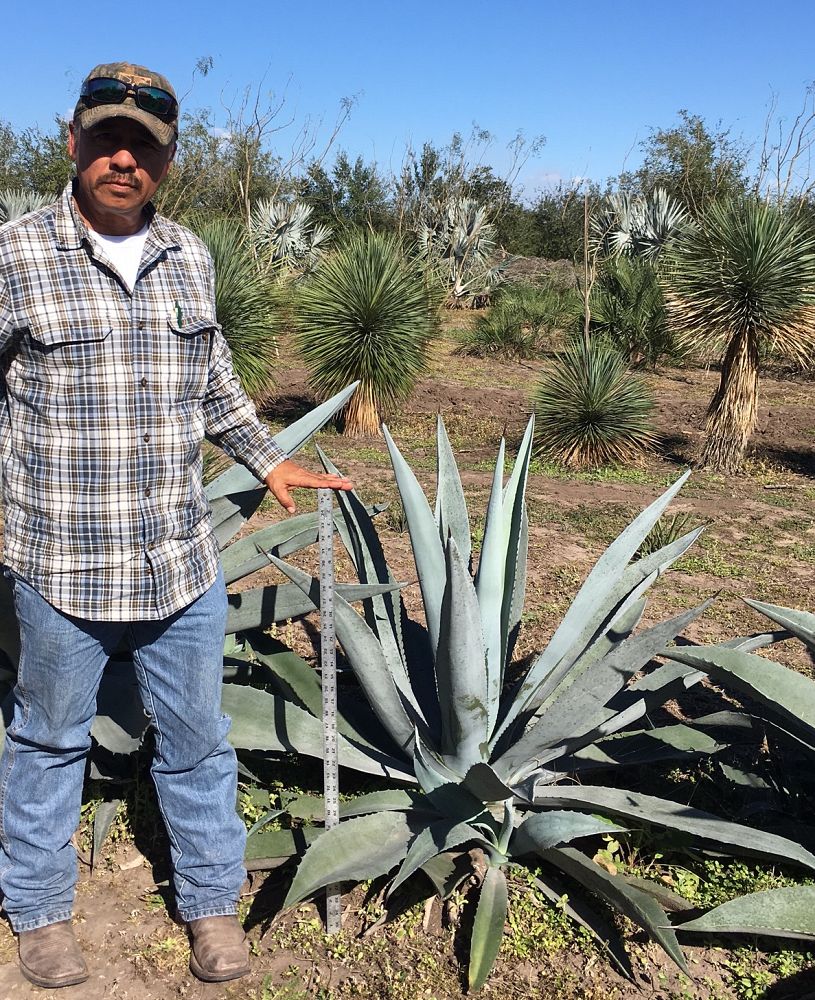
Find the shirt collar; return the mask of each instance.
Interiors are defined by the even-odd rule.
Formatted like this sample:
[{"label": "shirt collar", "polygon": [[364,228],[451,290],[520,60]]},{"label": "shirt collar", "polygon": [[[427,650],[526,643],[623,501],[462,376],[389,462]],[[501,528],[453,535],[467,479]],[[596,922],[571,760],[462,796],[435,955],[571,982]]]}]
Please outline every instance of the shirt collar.
[{"label": "shirt collar", "polygon": [[[77,208],[73,195],[75,180],[72,180],[66,187],[55,207],[55,229],[58,250],[76,250],[81,248],[85,240],[89,240],[88,229]],[[148,203],[144,210],[149,227],[148,234],[148,241],[152,247],[158,250],[179,249],[179,243],[167,221],[157,213],[152,203]]]}]

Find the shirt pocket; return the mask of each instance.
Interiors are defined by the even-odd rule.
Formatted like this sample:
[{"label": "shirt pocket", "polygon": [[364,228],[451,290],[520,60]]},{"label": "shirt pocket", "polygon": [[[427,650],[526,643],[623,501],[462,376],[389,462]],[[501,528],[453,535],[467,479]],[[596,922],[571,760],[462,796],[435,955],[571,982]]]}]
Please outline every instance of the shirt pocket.
[{"label": "shirt pocket", "polygon": [[169,356],[166,368],[167,383],[176,400],[180,402],[193,399],[203,399],[207,388],[209,371],[209,360],[213,334],[220,328],[211,318],[190,316],[179,322],[175,315],[168,316],[169,340]]},{"label": "shirt pocket", "polygon": [[32,321],[28,327],[29,337],[28,348],[24,359],[26,376],[36,381],[50,382],[91,376],[104,377],[105,369],[115,367],[108,342],[113,327],[106,322],[73,324],[68,321],[43,318]]}]

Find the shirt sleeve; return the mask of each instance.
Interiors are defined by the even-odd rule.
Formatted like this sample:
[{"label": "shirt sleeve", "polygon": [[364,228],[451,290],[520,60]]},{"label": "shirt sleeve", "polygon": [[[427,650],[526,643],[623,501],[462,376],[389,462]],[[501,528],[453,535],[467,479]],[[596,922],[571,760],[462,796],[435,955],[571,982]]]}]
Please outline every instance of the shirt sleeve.
[{"label": "shirt sleeve", "polygon": [[[203,405],[207,438],[222,448],[231,457],[245,466],[261,481],[279,464],[288,457],[277,445],[268,429],[258,418],[254,405],[243,389],[234,371],[231,353],[225,338],[219,327],[214,327],[211,337],[208,383]],[[214,298],[214,272],[211,272],[213,293]]]},{"label": "shirt sleeve", "polygon": [[11,305],[11,299],[8,288],[8,284],[2,274],[0,274],[0,355],[5,352],[12,337],[13,329],[13,319]]}]

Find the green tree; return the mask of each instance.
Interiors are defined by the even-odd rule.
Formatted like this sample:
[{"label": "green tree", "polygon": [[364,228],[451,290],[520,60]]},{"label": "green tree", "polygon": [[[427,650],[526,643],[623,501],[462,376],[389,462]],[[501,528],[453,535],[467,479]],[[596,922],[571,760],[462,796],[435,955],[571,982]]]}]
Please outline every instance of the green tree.
[{"label": "green tree", "polygon": [[339,225],[349,227],[366,227],[376,230],[390,229],[392,225],[392,214],[389,202],[387,181],[381,176],[375,163],[366,164],[360,155],[352,163],[345,151],[340,150],[330,171],[317,161],[308,166],[305,179],[300,183],[300,198],[314,209],[314,221],[327,225]]},{"label": "green tree", "polygon": [[680,339],[690,347],[713,352],[721,358],[720,382],[708,408],[706,440],[700,458],[700,465],[729,474],[739,470],[756,421],[760,359],[768,347],[802,362],[810,357],[815,344],[815,236],[800,218],[754,197],[712,204],[698,226],[689,230],[669,248],[665,272],[670,320]]},{"label": "green tree", "polygon": [[619,188],[647,196],[657,187],[663,187],[668,194],[682,201],[694,215],[701,214],[714,200],[742,195],[746,190],[748,149],[741,140],[733,137],[720,123],[712,128],[699,116],[682,109],[678,112],[679,122],[671,127],[654,129],[649,138],[641,144],[644,155],[643,163],[637,170],[622,174],[619,179]]}]

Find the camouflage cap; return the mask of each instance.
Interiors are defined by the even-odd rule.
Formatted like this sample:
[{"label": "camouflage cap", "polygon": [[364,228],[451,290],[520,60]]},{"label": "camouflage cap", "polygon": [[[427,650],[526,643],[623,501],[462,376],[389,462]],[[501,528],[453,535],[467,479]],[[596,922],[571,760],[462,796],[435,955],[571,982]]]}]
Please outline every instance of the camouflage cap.
[{"label": "camouflage cap", "polygon": [[[82,128],[90,128],[105,119],[113,117],[124,117],[139,121],[163,145],[170,145],[177,137],[178,105],[174,89],[165,76],[141,66],[124,62],[97,65],[83,81],[80,97],[75,107],[74,116]],[[157,88],[171,95],[176,102],[168,115],[157,116],[137,104],[137,93],[132,89],[128,90],[122,103],[109,103],[91,95],[88,88],[91,80],[110,79],[121,81],[131,88],[140,87]],[[147,95],[140,95],[143,104]]]}]

